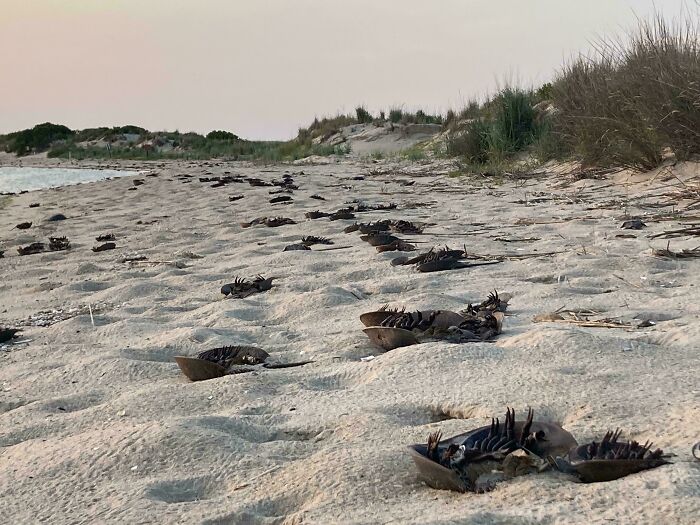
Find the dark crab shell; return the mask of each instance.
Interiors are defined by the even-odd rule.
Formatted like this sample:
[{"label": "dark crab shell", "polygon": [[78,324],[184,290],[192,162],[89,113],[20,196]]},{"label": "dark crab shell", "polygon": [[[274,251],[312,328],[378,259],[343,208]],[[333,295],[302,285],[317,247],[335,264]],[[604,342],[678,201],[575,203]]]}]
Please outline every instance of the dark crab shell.
[{"label": "dark crab shell", "polygon": [[[610,432],[604,437],[600,445],[594,442],[572,448],[564,460],[557,458],[556,463],[558,468],[563,471],[576,473],[583,482],[588,483],[612,481],[641,471],[656,468],[671,463],[662,457],[663,451],[658,449],[652,453],[650,443],[641,446],[635,442],[617,442],[620,432],[619,430],[614,433]],[[589,451],[591,446],[601,446],[608,441],[608,454],[614,456],[621,456],[612,458],[600,457],[590,457]],[[630,450],[637,453],[632,455],[638,457],[629,457]]]},{"label": "dark crab shell", "polygon": [[192,381],[200,381],[226,376],[226,368],[214,362],[194,357],[180,356],[175,356],[175,361],[185,376]]},{"label": "dark crab shell", "polygon": [[[428,445],[420,443],[408,446],[408,451],[419,473],[419,477],[429,486],[436,489],[467,492],[469,489],[454,470],[446,467],[428,457]],[[536,433],[544,432],[544,440],[538,441],[537,445],[528,450],[541,458],[563,454],[578,444],[573,436],[556,423],[533,421],[529,432]],[[470,439],[483,439],[490,431],[492,425],[488,425],[441,441],[437,445],[439,453],[445,450],[451,445],[459,445]],[[520,434],[528,421],[515,421],[514,429],[516,434]]]},{"label": "dark crab shell", "polygon": [[259,348],[251,346],[227,346],[202,352],[195,357],[181,356],[176,356],[175,360],[184,375],[192,381],[199,381],[222,377],[228,373],[228,369],[234,365],[252,365],[264,363],[269,356],[267,352]]},{"label": "dark crab shell", "polygon": [[376,326],[364,328],[364,332],[375,345],[387,351],[397,348],[418,344],[419,342],[415,334],[411,331],[400,328]]}]

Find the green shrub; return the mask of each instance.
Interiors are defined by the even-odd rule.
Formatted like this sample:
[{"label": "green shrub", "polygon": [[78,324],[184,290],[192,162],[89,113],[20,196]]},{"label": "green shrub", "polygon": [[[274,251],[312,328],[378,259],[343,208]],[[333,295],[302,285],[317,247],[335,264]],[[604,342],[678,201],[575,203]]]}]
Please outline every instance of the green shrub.
[{"label": "green shrub", "polygon": [[585,164],[625,166],[643,170],[651,169],[661,164],[663,148],[670,148],[679,161],[700,153],[700,36],[697,22],[689,20],[673,27],[658,16],[648,21],[640,21],[637,29],[626,42],[600,42],[593,57],[579,57],[565,66],[553,83],[553,98],[557,111],[554,121],[555,130]]},{"label": "green shrub", "polygon": [[356,118],[357,122],[362,124],[369,123],[373,122],[373,116],[362,106],[356,107]]},{"label": "green shrub", "polygon": [[48,123],[44,123],[25,130],[14,133],[9,136],[9,143],[6,148],[8,152],[21,156],[36,152],[46,151],[54,141],[65,140],[73,136],[74,132],[66,126]]},{"label": "green shrub", "polygon": [[401,121],[403,117],[403,110],[399,108],[392,108],[389,112],[389,121],[395,124],[401,122]]},{"label": "green shrub", "polygon": [[450,138],[447,143],[447,153],[449,156],[462,157],[470,164],[483,164],[487,162],[489,157],[490,138],[491,128],[487,122],[477,119],[468,122],[462,130]]},{"label": "green shrub", "polygon": [[227,131],[215,130],[210,132],[206,136],[206,140],[230,141],[235,141],[240,140],[239,137],[232,133]]}]

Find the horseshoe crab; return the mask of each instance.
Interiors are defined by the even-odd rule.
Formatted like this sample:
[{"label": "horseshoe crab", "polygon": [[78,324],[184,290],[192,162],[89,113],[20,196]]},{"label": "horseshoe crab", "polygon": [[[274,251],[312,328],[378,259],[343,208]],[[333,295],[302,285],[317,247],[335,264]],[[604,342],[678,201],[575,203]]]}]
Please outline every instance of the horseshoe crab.
[{"label": "horseshoe crab", "polygon": [[548,466],[544,458],[563,453],[578,445],[570,433],[557,424],[553,423],[534,421],[534,411],[530,409],[525,421],[515,421],[515,410],[507,408],[504,425],[498,418],[492,420],[490,424],[441,441],[442,435],[440,431],[431,433],[426,444],[417,444],[409,446],[409,452],[418,470],[420,478],[432,488],[454,490],[460,492],[481,492],[492,488],[492,470],[500,471],[497,480],[506,479],[534,470],[530,468],[523,469],[506,464],[506,460],[512,458],[515,452],[524,451],[529,464],[537,471],[545,470]]},{"label": "horseshoe crab", "polygon": [[289,196],[280,196],[272,198],[268,201],[273,204],[275,203],[279,203],[290,202],[294,199],[293,198]]},{"label": "horseshoe crab", "polygon": [[112,233],[107,233],[109,234],[104,234],[100,235],[95,238],[96,241],[101,242],[114,241],[116,238],[114,234]]},{"label": "horseshoe crab", "polygon": [[113,242],[107,242],[100,245],[93,247],[92,250],[94,252],[99,252],[111,250],[116,249],[116,244]]},{"label": "horseshoe crab", "polygon": [[599,443],[594,441],[590,443],[572,448],[564,458],[557,456],[553,463],[559,471],[577,475],[582,481],[587,483],[611,481],[641,471],[671,463],[664,458],[662,449],[651,450],[652,444],[648,441],[642,446],[637,441],[623,442],[618,441],[622,430],[618,429],[614,432],[608,431]]},{"label": "horseshoe crab", "polygon": [[301,240],[303,245],[310,246],[318,244],[325,245],[331,245],[335,244],[329,239],[324,237],[312,236],[303,236]]},{"label": "horseshoe crab", "polygon": [[63,236],[64,237],[49,237],[49,249],[52,251],[62,251],[70,249],[71,244],[67,237]]},{"label": "horseshoe crab", "polygon": [[31,228],[32,224],[32,222],[24,222],[16,225],[15,228],[18,229],[23,230]]},{"label": "horseshoe crab", "polygon": [[416,246],[400,239],[385,245],[376,246],[377,253],[381,253],[389,251],[416,251]]},{"label": "horseshoe crab", "polygon": [[176,356],[175,360],[184,375],[192,381],[206,380],[225,376],[223,375],[251,372],[256,368],[252,368],[259,365],[267,369],[277,369],[301,366],[313,362],[307,361],[288,363],[266,363],[270,355],[265,351],[259,348],[251,346],[226,346],[199,353],[196,357]]},{"label": "horseshoe crab", "polygon": [[469,304],[467,308],[459,313],[462,315],[476,315],[480,312],[484,311],[495,312],[506,312],[508,304],[513,295],[509,294],[503,294],[499,295],[495,289],[494,292],[490,293],[487,299],[477,305]]},{"label": "horseshoe crab", "polygon": [[694,458],[698,460],[700,460],[700,455],[696,454],[699,453],[700,453],[700,441],[693,446],[691,451]]},{"label": "horseshoe crab", "polygon": [[317,210],[309,212],[305,212],[305,217],[312,220],[328,217],[330,217],[331,214]]},{"label": "horseshoe crab", "polygon": [[233,283],[225,284],[221,289],[221,293],[227,297],[236,298],[245,298],[254,294],[270,290],[272,286],[273,277],[267,279],[260,275],[257,275],[254,280],[250,281],[244,278],[235,277]]},{"label": "horseshoe crab", "polygon": [[22,331],[19,329],[10,328],[4,327],[0,327],[0,343],[5,343],[12,340],[12,339],[17,338],[17,334]]},{"label": "horseshoe crab", "polygon": [[341,209],[329,215],[330,221],[341,220],[350,220],[355,218],[352,208],[344,208],[346,209]]},{"label": "horseshoe crab", "polygon": [[20,256],[35,254],[44,252],[46,249],[45,244],[40,242],[35,242],[23,247],[21,246],[17,248],[17,250]]},{"label": "horseshoe crab", "polygon": [[298,243],[294,244],[293,244],[286,246],[283,250],[284,252],[289,251],[310,251],[311,249],[310,247],[304,244]]},{"label": "horseshoe crab", "polygon": [[403,220],[394,220],[390,222],[390,227],[391,231],[398,233],[409,234],[423,234],[423,226],[409,221]]},{"label": "horseshoe crab", "polygon": [[458,343],[487,341],[500,334],[502,329],[503,313],[483,311],[478,315],[464,315],[445,310],[434,310],[410,312],[391,310],[384,307],[378,311],[362,314],[360,320],[367,327],[363,330],[372,342],[377,346],[387,351],[397,348],[432,340],[440,340]]},{"label": "horseshoe crab", "polygon": [[387,245],[401,241],[401,239],[393,235],[384,233],[371,233],[373,234],[363,235],[359,238],[372,246],[383,246]]}]

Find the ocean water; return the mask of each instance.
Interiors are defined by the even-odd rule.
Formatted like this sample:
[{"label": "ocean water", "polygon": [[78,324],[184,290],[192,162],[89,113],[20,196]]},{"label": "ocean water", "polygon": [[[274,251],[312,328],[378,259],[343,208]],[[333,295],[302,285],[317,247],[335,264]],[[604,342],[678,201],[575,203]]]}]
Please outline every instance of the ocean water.
[{"label": "ocean water", "polygon": [[0,167],[0,193],[27,191],[49,188],[102,180],[113,177],[118,177],[139,174],[135,171],[127,171],[92,169],[52,168],[17,167]]}]

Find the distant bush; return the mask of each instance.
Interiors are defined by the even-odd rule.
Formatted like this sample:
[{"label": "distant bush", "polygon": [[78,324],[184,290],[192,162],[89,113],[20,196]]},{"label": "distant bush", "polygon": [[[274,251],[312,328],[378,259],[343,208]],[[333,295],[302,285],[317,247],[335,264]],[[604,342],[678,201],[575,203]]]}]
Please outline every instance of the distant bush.
[{"label": "distant bush", "polygon": [[372,123],[373,119],[372,115],[362,106],[356,107],[356,118],[358,123]]},{"label": "distant bush", "polygon": [[627,42],[600,42],[595,56],[578,58],[565,66],[553,83],[552,93],[555,107],[554,130],[577,156],[586,164],[625,166],[643,170],[654,168],[661,163],[663,148],[670,148],[679,161],[700,153],[700,33],[697,22],[689,20],[673,27],[658,16],[648,21],[640,21],[639,26]]},{"label": "distant bush", "polygon": [[30,129],[26,129],[9,135],[6,150],[11,153],[21,156],[36,152],[47,151],[53,142],[67,139],[73,136],[74,132],[66,126],[48,123],[44,123],[36,126]]},{"label": "distant bush", "polygon": [[449,138],[447,144],[447,153],[449,156],[462,157],[470,164],[485,164],[489,159],[490,138],[491,128],[489,124],[481,120],[475,119],[468,122],[465,127],[456,134]]},{"label": "distant bush", "polygon": [[393,123],[398,123],[402,120],[403,116],[403,112],[402,109],[398,108],[392,108],[389,112],[389,121]]},{"label": "distant bush", "polygon": [[232,133],[227,131],[216,130],[210,132],[206,135],[206,139],[209,140],[232,141],[240,140],[238,136]]},{"label": "distant bush", "polygon": [[516,88],[506,87],[498,93],[489,105],[493,111],[493,125],[490,137],[490,149],[494,152],[499,152],[504,155],[520,151],[526,146],[533,141],[537,133],[535,122],[535,113],[533,106],[531,93]]}]

